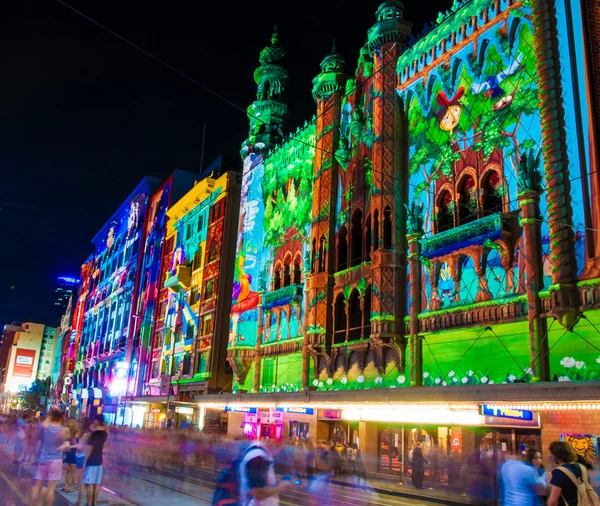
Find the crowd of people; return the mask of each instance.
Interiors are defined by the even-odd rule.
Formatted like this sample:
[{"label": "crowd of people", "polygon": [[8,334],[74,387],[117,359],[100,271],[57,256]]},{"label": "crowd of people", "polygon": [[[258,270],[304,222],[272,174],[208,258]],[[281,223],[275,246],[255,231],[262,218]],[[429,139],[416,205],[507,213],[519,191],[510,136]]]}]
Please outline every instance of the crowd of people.
[{"label": "crowd of people", "polygon": [[[77,506],[96,505],[105,462],[112,468],[131,472],[173,474],[180,478],[192,477],[205,479],[216,489],[215,496],[217,505],[221,481],[232,472],[239,489],[239,505],[248,506],[258,497],[261,505],[276,505],[278,495],[291,485],[307,485],[302,489],[315,497],[315,504],[332,492],[331,483],[342,477],[354,484],[356,489],[368,491],[365,460],[360,449],[347,443],[319,440],[314,442],[294,437],[279,443],[272,441],[249,441],[243,437],[235,439],[191,429],[147,429],[111,426],[110,431],[101,416],[79,422],[65,418],[61,410],[53,409],[44,417],[37,418],[28,414],[0,418],[0,442],[13,444],[13,462],[21,467],[25,463],[35,464],[35,480],[31,493],[31,505],[52,505],[56,486],[64,474],[64,492],[77,491]],[[418,489],[424,489],[425,468],[429,468],[429,480],[439,480],[440,467],[447,471],[450,491],[467,491],[469,496],[483,505],[500,503],[504,506],[577,506],[582,489],[594,499],[598,476],[589,463],[577,456],[570,445],[560,440],[550,444],[549,449],[554,468],[551,472],[544,470],[540,450],[528,448],[519,459],[509,459],[503,462],[487,462],[477,453],[462,466],[449,458],[444,465],[436,451],[424,453],[421,443],[416,443],[408,455],[412,485]],[[461,489],[460,471],[469,477],[470,486]]]},{"label": "crowd of people", "polygon": [[3,417],[0,426],[0,441],[13,445],[13,463],[18,466],[18,477],[22,472],[22,465],[27,464],[35,464],[34,481],[30,496],[30,506],[42,505],[53,506],[56,487],[65,472],[65,484],[62,490],[66,492],[78,491],[76,506],[83,506],[84,497],[88,506],[95,506],[98,499],[100,485],[102,480],[104,445],[108,437],[108,429],[103,417],[99,415],[92,420],[87,419],[81,422],[66,419],[61,409],[52,408],[47,415],[38,418],[27,412],[19,417],[12,416]]}]

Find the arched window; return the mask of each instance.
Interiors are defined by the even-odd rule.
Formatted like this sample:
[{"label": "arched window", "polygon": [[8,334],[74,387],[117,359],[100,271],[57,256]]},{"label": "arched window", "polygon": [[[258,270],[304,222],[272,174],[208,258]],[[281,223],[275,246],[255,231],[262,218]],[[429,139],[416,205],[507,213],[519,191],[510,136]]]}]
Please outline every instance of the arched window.
[{"label": "arched window", "polygon": [[363,338],[369,338],[371,331],[371,319],[372,297],[372,285],[368,285],[365,292],[364,299],[363,329]]},{"label": "arched window", "polygon": [[436,232],[441,232],[448,229],[453,228],[454,224],[452,209],[452,198],[451,193],[447,190],[443,190],[440,194],[438,198],[438,202],[437,223],[437,228]]},{"label": "arched window", "polygon": [[219,244],[217,239],[213,238],[210,244],[209,249],[209,254],[208,261],[209,263],[214,261],[217,260],[219,251]]},{"label": "arched window", "polygon": [[325,272],[326,270],[326,260],[327,250],[326,239],[324,235],[322,235],[319,242],[319,267],[318,271],[321,272]]},{"label": "arched window", "polygon": [[341,292],[337,297],[335,301],[334,312],[334,343],[341,343],[345,342],[346,338],[346,332],[347,322],[345,308],[345,301],[344,296]]},{"label": "arched window", "polygon": [[351,258],[350,267],[359,266],[362,262],[363,254],[363,237],[362,214],[362,210],[358,209],[352,214],[351,237],[351,249],[350,247]]},{"label": "arched window", "polygon": [[351,293],[349,300],[349,312],[348,316],[349,324],[348,340],[350,341],[359,340],[362,335],[362,313],[360,305],[360,299],[358,290],[354,289]]},{"label": "arched window", "polygon": [[282,266],[281,262],[277,262],[277,263],[274,268],[273,289],[274,290],[281,288],[281,272]]},{"label": "arched window", "polygon": [[291,283],[291,269],[292,257],[290,253],[288,253],[285,258],[284,261],[284,269],[283,282],[283,286],[289,286]]},{"label": "arched window", "polygon": [[301,282],[301,255],[298,251],[294,259],[293,281],[294,284],[300,284]]},{"label": "arched window", "polygon": [[462,180],[459,186],[459,224],[463,224],[471,222],[477,219],[477,202],[475,190],[476,190],[475,179],[470,175],[466,175]]},{"label": "arched window", "polygon": [[337,271],[345,270],[348,266],[347,258],[348,256],[347,230],[345,226],[342,226],[338,233],[337,261]]},{"label": "arched window", "polygon": [[373,231],[373,251],[377,251],[379,248],[379,214],[377,208],[374,212]]},{"label": "arched window", "polygon": [[489,170],[482,184],[483,194],[483,210],[484,216],[502,211],[502,197],[500,191],[501,185],[500,176],[496,170]]},{"label": "arched window", "polygon": [[200,268],[202,263],[202,249],[200,246],[199,248],[195,254],[193,259],[192,270],[196,270]]},{"label": "arched window", "polygon": [[371,258],[370,254],[371,252],[372,239],[371,235],[372,233],[371,226],[371,216],[369,215],[366,220],[365,229],[365,260],[370,262]]},{"label": "arched window", "polygon": [[316,238],[313,238],[312,244],[311,257],[311,261],[310,272],[313,273],[315,272],[316,249]]},{"label": "arched window", "polygon": [[386,249],[392,249],[392,210],[388,205],[384,210],[383,236],[383,247]]}]

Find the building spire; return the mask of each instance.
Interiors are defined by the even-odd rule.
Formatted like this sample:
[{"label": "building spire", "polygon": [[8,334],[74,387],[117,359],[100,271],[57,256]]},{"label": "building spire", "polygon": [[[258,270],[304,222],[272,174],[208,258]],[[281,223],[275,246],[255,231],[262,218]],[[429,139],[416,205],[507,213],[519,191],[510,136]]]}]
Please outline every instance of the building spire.
[{"label": "building spire", "polygon": [[288,108],[283,99],[288,77],[287,71],[280,63],[287,53],[279,44],[278,28],[275,24],[269,45],[262,50],[259,57],[260,66],[254,71],[254,78],[257,85],[256,101],[247,109],[250,126],[248,139],[242,144],[241,154],[243,158],[252,153],[259,154],[265,154],[283,139],[282,129],[288,116]]}]

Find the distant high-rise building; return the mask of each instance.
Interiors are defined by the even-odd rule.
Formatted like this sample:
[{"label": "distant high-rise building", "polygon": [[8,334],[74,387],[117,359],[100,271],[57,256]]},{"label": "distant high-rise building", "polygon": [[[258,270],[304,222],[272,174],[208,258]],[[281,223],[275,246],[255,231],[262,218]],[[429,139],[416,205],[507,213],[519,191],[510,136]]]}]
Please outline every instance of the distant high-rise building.
[{"label": "distant high-rise building", "polygon": [[54,321],[50,322],[53,324],[58,324],[67,307],[70,298],[75,291],[76,293],[76,288],[79,281],[77,278],[66,276],[58,276],[55,291],[55,295],[54,304],[55,308],[54,313]]}]

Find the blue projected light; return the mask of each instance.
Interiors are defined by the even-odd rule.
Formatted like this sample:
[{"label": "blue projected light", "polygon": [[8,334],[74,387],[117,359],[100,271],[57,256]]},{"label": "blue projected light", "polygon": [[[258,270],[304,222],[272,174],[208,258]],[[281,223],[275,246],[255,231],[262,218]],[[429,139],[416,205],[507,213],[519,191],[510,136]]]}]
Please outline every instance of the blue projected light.
[{"label": "blue projected light", "polygon": [[505,408],[501,408],[485,404],[481,406],[481,413],[482,415],[523,420],[529,421],[533,420],[533,413],[532,411],[517,409]]}]

